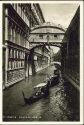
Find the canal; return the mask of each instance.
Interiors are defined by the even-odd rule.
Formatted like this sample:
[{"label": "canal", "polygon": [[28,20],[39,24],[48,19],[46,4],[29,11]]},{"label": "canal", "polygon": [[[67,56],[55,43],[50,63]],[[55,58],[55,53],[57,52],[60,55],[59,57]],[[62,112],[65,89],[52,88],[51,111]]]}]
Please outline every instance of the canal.
[{"label": "canal", "polygon": [[60,82],[56,85],[50,88],[49,95],[47,98],[40,99],[40,100],[31,105],[25,105],[24,102],[22,94],[22,90],[23,92],[24,90],[25,96],[29,97],[31,94],[33,90],[33,87],[41,82],[43,82],[46,78],[48,75],[52,75],[55,68],[56,67],[52,66],[45,69],[44,69],[34,76],[30,76],[29,79],[24,80],[20,82],[9,88],[3,92],[3,120],[6,121],[79,121],[79,94],[76,89],[72,87],[70,83],[66,82]]}]

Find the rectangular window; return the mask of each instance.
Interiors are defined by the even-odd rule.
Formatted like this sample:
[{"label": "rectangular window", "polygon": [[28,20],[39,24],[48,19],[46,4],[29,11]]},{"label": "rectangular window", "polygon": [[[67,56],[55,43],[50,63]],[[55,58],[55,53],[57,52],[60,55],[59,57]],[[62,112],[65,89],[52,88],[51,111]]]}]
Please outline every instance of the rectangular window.
[{"label": "rectangular window", "polygon": [[54,38],[57,38],[57,35],[55,33]]},{"label": "rectangular window", "polygon": [[14,58],[16,58],[16,51],[14,49]]},{"label": "rectangular window", "polygon": [[8,37],[9,41],[13,42],[12,41],[12,28],[10,24],[10,20],[9,22],[8,29]]},{"label": "rectangular window", "polygon": [[22,65],[24,68],[24,61],[21,63],[23,63]]},{"label": "rectangular window", "polygon": [[12,42],[16,43],[15,42],[15,30],[16,29],[12,28]]},{"label": "rectangular window", "polygon": [[13,56],[13,50],[11,48],[9,51],[10,55],[9,53],[11,59]]},{"label": "rectangular window", "polygon": [[15,60],[14,62],[14,69],[15,67]]},{"label": "rectangular window", "polygon": [[22,52],[20,50],[19,55],[20,53],[20,59],[22,59]]},{"label": "rectangular window", "polygon": [[8,64],[8,68],[10,71],[11,67],[11,61],[9,61]]},{"label": "rectangular window", "polygon": [[41,33],[39,36],[40,39],[43,39],[43,35]]},{"label": "rectangular window", "polygon": [[17,69],[18,67],[18,60],[17,62]]},{"label": "rectangular window", "polygon": [[19,60],[18,62],[18,69],[19,67]]},{"label": "rectangular window", "polygon": [[12,61],[12,69],[14,69],[14,61]]},{"label": "rectangular window", "polygon": [[18,57],[18,49],[17,51],[17,59]]}]

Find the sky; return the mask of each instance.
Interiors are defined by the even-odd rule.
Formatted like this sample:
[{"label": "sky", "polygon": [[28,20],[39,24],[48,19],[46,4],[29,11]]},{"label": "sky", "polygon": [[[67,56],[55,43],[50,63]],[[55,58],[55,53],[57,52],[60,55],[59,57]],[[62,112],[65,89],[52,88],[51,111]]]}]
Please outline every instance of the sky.
[{"label": "sky", "polygon": [[66,4],[63,3],[59,4],[53,3],[55,4],[40,4],[40,6],[42,10],[44,18],[46,22],[51,22],[57,24],[59,24],[66,28],[67,28],[71,21],[79,5],[77,4],[79,3],[70,4],[72,3]]},{"label": "sky", "polygon": [[[78,3],[72,3],[74,4],[70,3],[66,4],[67,3],[63,3],[59,4],[56,3],[52,4],[40,4],[40,6],[42,10],[44,18],[46,22],[51,22],[57,25],[59,24],[63,26],[61,27],[67,28],[69,25],[73,17],[74,16],[79,5]],[[53,49],[54,53],[57,53],[59,49],[60,48],[54,47],[50,47]]]}]

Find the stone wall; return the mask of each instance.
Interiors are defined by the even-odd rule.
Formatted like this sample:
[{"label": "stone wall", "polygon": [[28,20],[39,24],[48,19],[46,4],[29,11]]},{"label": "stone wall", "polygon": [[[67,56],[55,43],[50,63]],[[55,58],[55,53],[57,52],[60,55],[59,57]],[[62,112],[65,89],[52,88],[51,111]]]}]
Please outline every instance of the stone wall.
[{"label": "stone wall", "polygon": [[25,70],[23,69],[16,69],[18,70],[13,70],[7,71],[7,84],[10,85],[15,83],[25,78]]}]

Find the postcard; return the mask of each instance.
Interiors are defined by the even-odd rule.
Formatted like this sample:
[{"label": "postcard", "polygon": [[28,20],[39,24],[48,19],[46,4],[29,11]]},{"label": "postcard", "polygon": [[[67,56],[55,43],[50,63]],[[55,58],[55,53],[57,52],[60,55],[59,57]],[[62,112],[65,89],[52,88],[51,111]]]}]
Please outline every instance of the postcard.
[{"label": "postcard", "polygon": [[0,13],[1,11],[0,18],[1,22],[0,23],[1,31],[0,35],[1,43],[0,42],[1,48],[1,59],[2,59],[0,63],[1,67],[1,95],[0,93],[1,103],[0,113],[1,117],[0,120],[1,124],[58,124],[62,124],[66,125],[71,124],[78,125],[83,124],[83,64],[83,1],[2,1],[0,4]]}]

